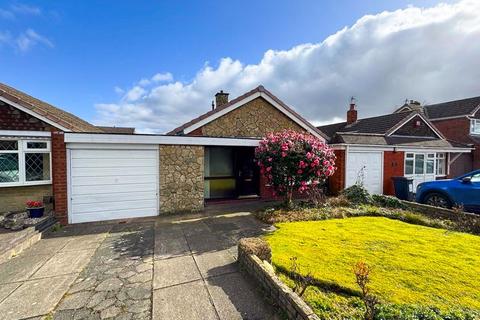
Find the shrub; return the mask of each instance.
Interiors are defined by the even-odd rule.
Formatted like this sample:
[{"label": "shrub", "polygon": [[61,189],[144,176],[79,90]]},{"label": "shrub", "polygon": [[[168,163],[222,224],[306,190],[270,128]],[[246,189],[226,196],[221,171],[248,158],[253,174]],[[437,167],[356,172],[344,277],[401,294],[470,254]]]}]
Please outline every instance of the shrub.
[{"label": "shrub", "polygon": [[349,187],[343,190],[342,195],[346,197],[350,202],[356,205],[361,204],[368,204],[372,203],[372,198],[368,191],[361,185],[360,184],[356,184],[354,185]]},{"label": "shrub", "polygon": [[397,198],[392,196],[388,196],[375,194],[372,197],[373,202],[380,206],[390,208],[399,208],[404,209],[406,206]]},{"label": "shrub", "polygon": [[354,265],[353,270],[356,280],[357,285],[361,288],[361,297],[363,301],[365,309],[364,320],[374,320],[376,311],[376,306],[379,302],[377,297],[370,292],[369,284],[370,280],[370,274],[372,270],[370,266],[366,262],[360,261]]},{"label": "shrub", "polygon": [[284,196],[285,202],[290,208],[292,202],[293,191],[297,191],[303,193],[310,189],[318,188],[325,182],[326,178],[332,175],[335,170],[335,156],[332,150],[319,139],[311,135],[301,133],[291,130],[287,130],[277,133],[270,133],[263,139],[255,150],[255,157],[260,169],[260,173],[265,176],[267,183],[273,187],[275,193]]},{"label": "shrub", "polygon": [[238,246],[247,254],[253,254],[262,260],[267,260],[265,261],[271,262],[271,249],[268,243],[264,240],[260,238],[253,237],[251,238],[244,238],[240,239]]},{"label": "shrub", "polygon": [[333,207],[350,207],[351,205],[350,201],[343,195],[341,195],[337,197],[332,197],[327,199],[326,202],[327,205]]}]

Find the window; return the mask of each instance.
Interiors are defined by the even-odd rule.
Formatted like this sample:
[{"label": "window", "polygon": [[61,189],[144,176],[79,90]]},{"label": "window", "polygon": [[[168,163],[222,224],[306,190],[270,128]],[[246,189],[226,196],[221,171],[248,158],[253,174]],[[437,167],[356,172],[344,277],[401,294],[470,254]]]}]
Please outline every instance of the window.
[{"label": "window", "polygon": [[478,174],[476,174],[471,177],[471,182],[480,182],[480,173]]},{"label": "window", "polygon": [[442,176],[446,175],[446,153],[405,153],[405,175],[433,175]]},{"label": "window", "polygon": [[426,166],[426,174],[434,174],[435,160],[435,154],[429,154],[427,155]]},{"label": "window", "polygon": [[471,119],[470,132],[472,134],[480,134],[480,119]]},{"label": "window", "polygon": [[415,162],[414,173],[417,174],[424,174],[424,169],[425,155],[423,154],[415,154]]},{"label": "window", "polygon": [[0,140],[0,186],[14,186],[51,183],[51,166],[50,141],[2,140]]},{"label": "window", "polygon": [[437,153],[436,156],[436,175],[446,175],[446,158],[445,153]]},{"label": "window", "polygon": [[406,154],[405,169],[405,174],[413,174],[414,162],[414,154],[412,153],[408,153]]}]

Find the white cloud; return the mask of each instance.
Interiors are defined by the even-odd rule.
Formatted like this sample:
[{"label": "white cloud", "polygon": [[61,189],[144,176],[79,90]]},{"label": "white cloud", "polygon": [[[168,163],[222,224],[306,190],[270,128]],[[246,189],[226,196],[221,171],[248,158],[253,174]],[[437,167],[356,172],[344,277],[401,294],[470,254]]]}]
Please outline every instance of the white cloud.
[{"label": "white cloud", "polygon": [[47,38],[46,37],[41,35],[32,29],[27,29],[26,31],[22,33],[16,38],[15,43],[16,47],[22,52],[25,52],[29,50],[38,44],[41,44],[51,48],[54,47],[53,43]]},{"label": "white cloud", "polygon": [[96,104],[97,112],[96,123],[135,126],[141,131],[156,132],[165,132],[210,109],[210,103],[215,92],[221,89],[230,92],[233,98],[261,84],[298,111],[313,123],[321,124],[344,119],[350,96],[356,96],[360,118],[390,112],[408,98],[430,103],[466,97],[480,94],[478,83],[480,72],[478,61],[480,54],[480,1],[465,0],[454,4],[440,4],[430,8],[419,8],[412,6],[399,10],[364,16],[351,26],[346,27],[319,43],[303,44],[284,51],[268,50],[257,64],[246,65],[232,58],[223,58],[215,68],[207,64],[188,82],[172,82],[173,76],[165,83],[158,83],[147,89],[135,85],[117,103]]},{"label": "white cloud", "polygon": [[15,4],[11,5],[11,10],[16,13],[20,14],[29,15],[41,15],[42,13],[41,9],[37,7],[29,5],[23,4]]},{"label": "white cloud", "polygon": [[151,79],[152,81],[157,82],[169,82],[173,80],[173,76],[171,73],[167,72],[168,73],[158,73],[154,75]]}]

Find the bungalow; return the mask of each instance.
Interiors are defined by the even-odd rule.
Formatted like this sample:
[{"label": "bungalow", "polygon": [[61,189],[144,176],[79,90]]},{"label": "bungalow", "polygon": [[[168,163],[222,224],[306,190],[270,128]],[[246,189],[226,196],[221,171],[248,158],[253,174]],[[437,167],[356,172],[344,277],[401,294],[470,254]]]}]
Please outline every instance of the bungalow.
[{"label": "bungalow", "polygon": [[422,106],[420,103],[412,100],[408,101],[402,106],[395,111],[395,113],[408,112],[414,110],[422,113],[447,139],[472,146],[476,149],[471,153],[465,153],[459,154],[452,159],[451,164],[451,169],[449,173],[449,177],[455,177],[471,171],[480,168],[480,96],[464,99]]},{"label": "bungalow", "polygon": [[258,173],[253,160],[254,148],[266,133],[286,129],[291,129],[309,133],[325,141],[324,134],[304,119],[291,108],[261,86],[229,102],[227,93],[219,92],[212,110],[164,135],[141,135],[127,129],[96,127],[68,113],[6,85],[0,84],[0,211],[22,208],[25,200],[53,196],[56,217],[63,223],[72,223],[151,216],[178,211],[193,211],[202,209],[206,201],[229,198],[269,198],[271,193]]},{"label": "bungalow", "polygon": [[330,191],[337,193],[347,187],[360,182],[372,193],[383,194],[394,194],[392,176],[402,176],[412,178],[414,183],[414,189],[421,182],[441,179],[447,177],[450,171],[451,160],[459,154],[467,154],[471,152],[471,148],[463,144],[449,141],[443,135],[422,113],[415,110],[405,110],[391,114],[368,118],[358,119],[356,107],[353,100],[347,113],[347,121],[318,127],[327,137],[327,142],[334,148],[337,159],[337,171],[331,178],[329,182]]}]

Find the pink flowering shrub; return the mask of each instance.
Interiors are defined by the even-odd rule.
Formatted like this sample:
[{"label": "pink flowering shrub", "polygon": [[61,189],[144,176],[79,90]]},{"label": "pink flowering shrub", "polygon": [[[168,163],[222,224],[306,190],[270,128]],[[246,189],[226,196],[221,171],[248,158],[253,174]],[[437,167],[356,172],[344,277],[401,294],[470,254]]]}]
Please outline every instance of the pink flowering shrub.
[{"label": "pink flowering shrub", "polygon": [[265,176],[268,184],[272,186],[276,194],[284,196],[287,205],[291,204],[293,192],[296,191],[303,193],[317,187],[325,182],[326,178],[332,175],[335,171],[335,156],[332,150],[320,140],[309,134],[305,134],[290,130],[286,130],[281,132],[268,134],[260,143],[255,152],[256,161],[260,168],[260,173]]}]

